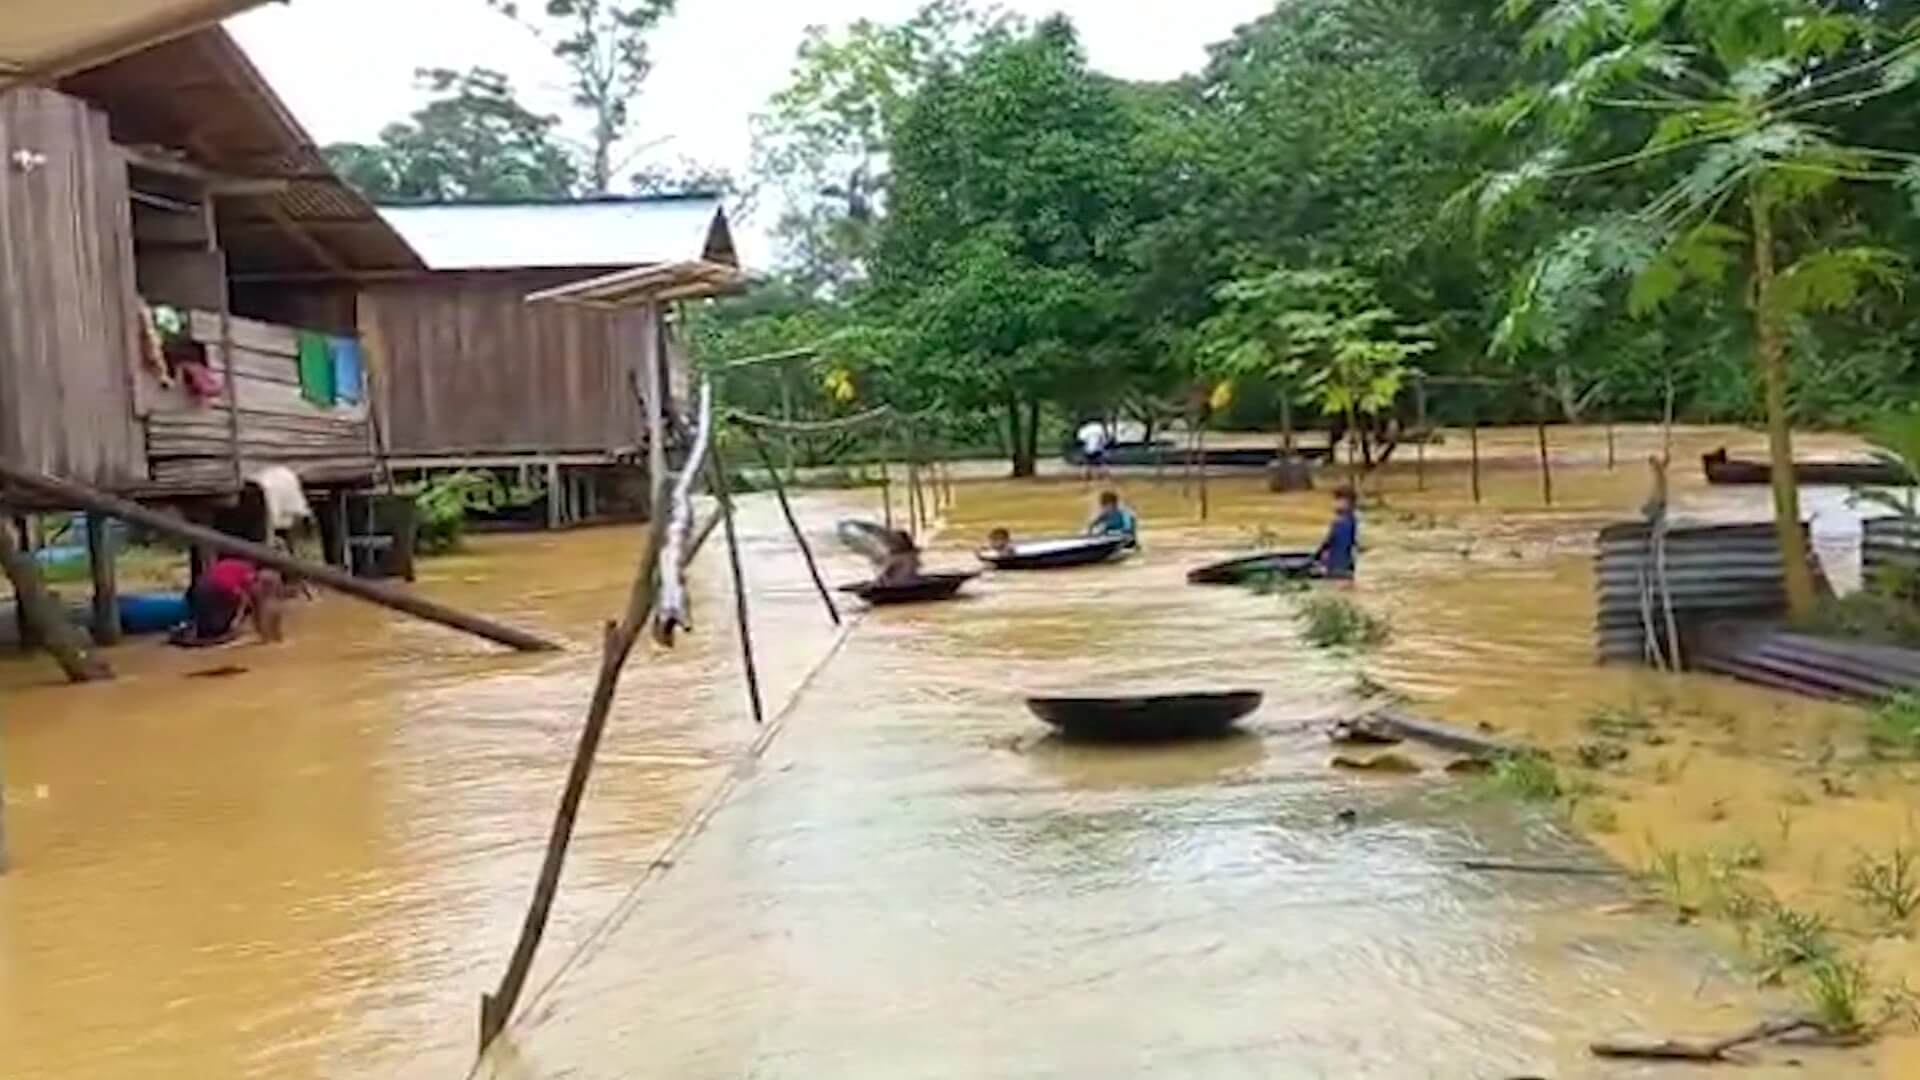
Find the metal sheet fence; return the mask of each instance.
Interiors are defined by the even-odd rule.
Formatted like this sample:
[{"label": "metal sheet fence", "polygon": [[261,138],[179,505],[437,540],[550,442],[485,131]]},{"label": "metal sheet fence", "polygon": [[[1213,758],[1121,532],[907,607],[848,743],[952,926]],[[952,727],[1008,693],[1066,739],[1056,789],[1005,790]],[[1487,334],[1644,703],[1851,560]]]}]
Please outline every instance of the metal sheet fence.
[{"label": "metal sheet fence", "polygon": [[1607,526],[1599,535],[1595,580],[1597,641],[1601,663],[1642,663],[1648,659],[1650,638],[1664,651],[1668,635],[1666,613],[1669,604],[1684,645],[1690,630],[1714,621],[1773,618],[1786,611],[1784,578],[1774,526],[1766,524],[1669,529],[1665,538],[1663,566],[1655,566],[1651,529],[1641,521]]}]

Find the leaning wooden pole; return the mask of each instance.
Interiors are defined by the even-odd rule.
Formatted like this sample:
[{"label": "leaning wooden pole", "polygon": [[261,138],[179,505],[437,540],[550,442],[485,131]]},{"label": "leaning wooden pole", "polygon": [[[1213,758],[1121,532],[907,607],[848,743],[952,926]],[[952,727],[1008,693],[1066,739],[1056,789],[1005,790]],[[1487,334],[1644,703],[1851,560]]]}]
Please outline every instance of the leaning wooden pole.
[{"label": "leaning wooden pole", "polygon": [[720,513],[727,543],[735,603],[735,612],[752,715],[756,725],[765,723],[764,707],[751,632],[749,602],[735,519],[734,510],[723,458],[717,445],[709,460],[712,487],[720,504]]},{"label": "leaning wooden pole", "polygon": [[199,547],[246,560],[281,572],[290,579],[304,580],[388,608],[523,651],[555,651],[559,646],[543,638],[382,585],[354,577],[333,567],[307,562],[280,551],[192,524],[83,485],[0,463],[0,479],[10,486],[61,505],[72,506],[118,518]]},{"label": "leaning wooden pole", "polygon": [[12,522],[0,513],[0,562],[12,584],[23,624],[33,629],[39,644],[51,654],[71,683],[82,683],[112,679],[113,672],[107,663],[94,653],[82,634],[64,614],[57,599],[47,588],[36,561],[24,549],[16,536]]},{"label": "leaning wooden pole", "polygon": [[787,524],[803,557],[807,569],[833,624],[839,626],[842,620],[831,593],[819,569],[817,562],[792,509],[785,485],[780,477],[770,451],[757,430],[749,427],[748,432],[761,461],[771,477],[777,500]]},{"label": "leaning wooden pole", "polygon": [[599,674],[559,806],[556,811],[534,893],[505,975],[495,992],[482,996],[480,1045],[483,1052],[510,1020],[524,987],[552,909],[579,810],[626,662],[653,612],[659,579],[656,562],[664,541],[667,519],[663,511],[667,493],[663,474],[656,474],[653,492],[655,508],[625,613],[619,623],[607,623]]}]

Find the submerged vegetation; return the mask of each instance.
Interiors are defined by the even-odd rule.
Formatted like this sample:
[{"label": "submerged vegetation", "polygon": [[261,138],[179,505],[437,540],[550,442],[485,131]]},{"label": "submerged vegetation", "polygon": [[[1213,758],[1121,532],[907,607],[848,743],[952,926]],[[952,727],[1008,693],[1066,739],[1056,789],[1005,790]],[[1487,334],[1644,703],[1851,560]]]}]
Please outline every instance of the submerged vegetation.
[{"label": "submerged vegetation", "polygon": [[1489,796],[1507,798],[1528,802],[1553,802],[1568,794],[1569,788],[1552,761],[1543,755],[1531,754],[1512,754],[1495,759],[1491,768],[1479,782],[1481,791]]},{"label": "submerged vegetation", "polygon": [[1391,624],[1383,617],[1368,612],[1350,599],[1336,594],[1317,593],[1301,601],[1295,616],[1302,625],[1302,634],[1307,642],[1319,648],[1369,649],[1386,643],[1391,637]]},{"label": "submerged vegetation", "polygon": [[472,514],[491,513],[527,507],[545,497],[546,493],[542,487],[510,484],[489,470],[469,469],[440,475],[400,490],[412,496],[419,512],[418,549],[423,554],[443,554],[459,550]]}]

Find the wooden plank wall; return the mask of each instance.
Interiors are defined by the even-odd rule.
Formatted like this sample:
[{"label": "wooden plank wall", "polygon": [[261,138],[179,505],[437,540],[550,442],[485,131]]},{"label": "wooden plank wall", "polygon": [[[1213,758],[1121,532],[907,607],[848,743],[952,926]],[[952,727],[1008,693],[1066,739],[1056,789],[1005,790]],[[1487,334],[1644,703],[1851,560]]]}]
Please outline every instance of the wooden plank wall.
[{"label": "wooden plank wall", "polygon": [[[297,338],[292,328],[234,316],[230,323],[235,395],[239,410],[239,448],[244,472],[268,464],[287,465],[309,482],[328,483],[371,478],[375,465],[367,401],[321,410],[300,395],[296,362]],[[230,488],[232,484],[232,437],[227,400],[197,401],[178,385],[166,389],[144,371],[138,379],[138,411],[146,420],[147,453],[151,460],[153,485],[164,488]],[[205,311],[190,312],[191,336],[208,346],[208,362],[216,372],[226,372],[219,314]]]},{"label": "wooden plank wall", "polygon": [[557,283],[550,274],[507,273],[435,274],[411,281],[371,286],[360,295],[361,337],[369,353],[387,449],[396,456],[629,451],[641,445],[644,426],[631,375],[654,348],[652,310],[611,313],[569,306],[524,304],[526,294]]},{"label": "wooden plank wall", "polygon": [[[110,489],[126,489],[144,482],[147,471],[142,434],[134,416],[132,381],[139,347],[132,226],[126,169],[110,139],[107,119],[76,100],[48,90],[23,88],[0,92],[0,455],[25,467]],[[20,151],[33,156],[34,166],[23,170],[13,159]]]}]

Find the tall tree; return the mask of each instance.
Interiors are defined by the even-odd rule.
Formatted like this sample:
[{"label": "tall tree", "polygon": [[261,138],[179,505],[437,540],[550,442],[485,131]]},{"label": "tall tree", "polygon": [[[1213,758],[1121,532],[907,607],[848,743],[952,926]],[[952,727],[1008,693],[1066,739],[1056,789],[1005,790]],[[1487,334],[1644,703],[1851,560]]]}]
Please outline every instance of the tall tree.
[{"label": "tall tree", "polygon": [[873,252],[888,179],[888,152],[895,131],[916,91],[933,73],[952,67],[972,51],[987,34],[1006,31],[1014,22],[992,9],[975,9],[962,0],[931,0],[898,25],[859,19],[837,35],[820,26],[809,27],[787,86],[773,96],[766,111],[755,118],[755,170],[765,182],[780,189],[788,203],[776,228],[790,266],[805,283],[833,292],[862,279]]},{"label": "tall tree", "polygon": [[[1489,176],[1473,192],[1485,220],[1496,225],[1557,187],[1638,174],[1661,179],[1651,198],[1621,201],[1556,239],[1518,282],[1498,339],[1510,352],[1557,347],[1605,301],[1608,280],[1630,278],[1629,311],[1655,315],[1684,289],[1722,290],[1735,279],[1749,311],[1754,371],[1763,393],[1772,464],[1774,507],[1791,609],[1802,616],[1813,606],[1814,589],[1794,479],[1789,350],[1796,321],[1857,304],[1868,286],[1901,280],[1900,256],[1868,241],[1852,211],[1855,188],[1920,180],[1920,155],[1844,139],[1844,125],[1863,105],[1905,93],[1920,76],[1920,38],[1811,0],[1560,0],[1536,14],[1536,0],[1508,0],[1510,15],[1533,19],[1527,42],[1536,52],[1561,58],[1564,74],[1554,84],[1525,87],[1501,110],[1508,131],[1533,134],[1531,157],[1511,170]],[[1617,122],[1623,112],[1640,122]]]},{"label": "tall tree", "polygon": [[587,111],[590,117],[587,180],[596,193],[610,193],[622,163],[613,156],[616,148],[632,131],[632,106],[653,68],[648,38],[654,29],[674,11],[676,0],[545,0],[531,14],[516,0],[486,0],[489,4],[528,28],[568,67],[573,104]]},{"label": "tall tree", "polygon": [[498,72],[477,67],[463,72],[438,69],[418,71],[420,85],[435,96],[406,121],[387,125],[376,143],[338,143],[323,148],[327,158],[346,180],[377,201],[447,201],[565,197],[573,193],[579,175],[571,157],[553,138],[558,119],[532,113],[516,100],[508,77]]},{"label": "tall tree", "polygon": [[892,204],[881,230],[874,285],[897,304],[901,324],[914,335],[911,383],[936,390],[949,405],[1001,410],[1017,476],[1034,473],[1042,405],[1092,381],[1109,362],[1127,279],[1126,240],[1137,224],[1139,171],[1133,167],[1134,121],[1115,83],[1089,71],[1075,33],[1065,20],[1052,18],[1025,35],[997,37],[957,69],[932,76],[903,117],[892,144]]}]

